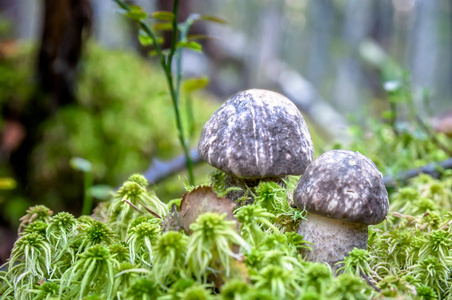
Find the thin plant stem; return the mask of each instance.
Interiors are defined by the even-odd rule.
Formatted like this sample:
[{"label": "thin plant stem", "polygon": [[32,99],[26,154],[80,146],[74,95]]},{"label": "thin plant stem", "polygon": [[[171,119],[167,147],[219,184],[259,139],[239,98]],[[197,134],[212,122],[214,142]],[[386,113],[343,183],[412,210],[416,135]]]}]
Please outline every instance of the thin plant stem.
[{"label": "thin plant stem", "polygon": [[[173,33],[173,38],[170,51],[167,57],[165,57],[154,33],[148,25],[142,20],[139,21],[140,28],[151,37],[155,49],[160,60],[160,63],[164,71],[170,94],[172,100],[173,108],[176,120],[176,124],[178,131],[179,140],[183,150],[186,161],[186,165],[188,173],[188,180],[191,186],[195,184],[193,172],[193,163],[191,159],[184,133],[179,106],[179,89],[176,90],[174,84],[174,79],[172,71],[172,60],[177,49],[176,48],[178,37],[178,23],[177,25],[178,14],[179,0],[174,0],[173,11],[174,17],[172,21]],[[131,10],[129,5],[120,0],[115,0],[119,6],[127,11]],[[181,69],[177,68],[177,78],[180,78]]]},{"label": "thin plant stem", "polygon": [[407,103],[409,109],[409,113],[411,121],[415,121],[415,114],[416,116],[415,109],[415,105],[411,89],[411,82],[408,73],[405,73],[403,76],[403,85],[405,97],[405,99]]},{"label": "thin plant stem", "polygon": [[397,111],[397,105],[395,101],[394,100],[390,100],[391,115],[390,124],[395,136],[399,136],[399,134],[396,123],[397,123],[398,114]]},{"label": "thin plant stem", "polygon": [[93,177],[91,172],[85,172],[84,179],[84,199],[82,209],[82,215],[89,215],[91,214],[92,204],[92,196],[90,192],[90,188],[92,187],[93,183]]}]

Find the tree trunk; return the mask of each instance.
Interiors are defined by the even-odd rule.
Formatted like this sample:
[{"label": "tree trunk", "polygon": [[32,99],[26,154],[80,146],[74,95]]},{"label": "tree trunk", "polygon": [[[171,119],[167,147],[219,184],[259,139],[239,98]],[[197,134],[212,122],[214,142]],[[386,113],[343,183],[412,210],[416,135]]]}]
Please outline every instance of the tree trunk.
[{"label": "tree trunk", "polygon": [[34,96],[20,112],[10,112],[9,115],[18,117],[8,120],[12,122],[16,121],[22,124],[25,136],[24,140],[16,149],[12,149],[10,161],[17,180],[22,187],[26,188],[28,181],[29,162],[31,153],[40,140],[39,133],[39,127],[61,107],[75,102],[74,88],[75,84],[77,67],[82,51],[84,41],[91,27],[91,20],[92,12],[89,0],[44,0],[44,13],[41,42],[36,70],[37,84],[37,90]]}]

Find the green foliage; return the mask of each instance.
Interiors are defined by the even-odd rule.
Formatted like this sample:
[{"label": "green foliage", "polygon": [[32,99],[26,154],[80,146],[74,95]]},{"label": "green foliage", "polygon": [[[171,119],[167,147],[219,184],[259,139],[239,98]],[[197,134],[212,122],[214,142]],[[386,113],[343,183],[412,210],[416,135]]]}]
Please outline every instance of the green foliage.
[{"label": "green foliage", "polygon": [[339,265],[344,265],[337,270],[338,272],[351,273],[358,277],[363,275],[367,276],[371,273],[371,269],[369,265],[369,262],[371,259],[369,252],[363,249],[354,248],[353,250],[349,252],[349,256],[345,257],[343,262],[336,263]]},{"label": "green foliage", "polygon": [[[240,207],[233,212],[235,220],[226,219],[226,214],[206,213],[200,215],[187,232],[163,232],[161,222],[169,209],[148,187],[148,182],[140,175],[132,175],[112,197],[93,217],[83,216],[77,219],[67,212],[55,214],[44,206],[31,207],[22,219],[21,234],[15,245],[10,259],[0,272],[0,292],[3,299],[41,299],[53,297],[87,299],[280,299],[451,299],[452,237],[452,173],[443,171],[441,179],[434,179],[424,174],[407,182],[399,182],[390,196],[390,214],[382,224],[370,226],[368,249],[353,249],[344,260],[335,266],[305,261],[302,254],[309,244],[295,232],[305,213],[292,207],[292,194],[297,178],[289,178],[285,187],[273,182],[262,182],[253,190],[246,190],[246,197],[253,196],[254,204]],[[354,147],[371,156],[385,173],[394,174],[405,168],[446,157],[446,151],[438,144],[438,140],[445,145],[451,143],[440,136],[435,139],[418,127],[401,129],[393,123],[385,124],[371,123],[372,135],[356,129]],[[119,139],[131,141],[120,145],[122,153],[134,153],[130,149],[135,139],[141,141],[162,134],[156,143],[168,140],[167,133],[140,131],[137,122],[151,122],[154,129],[164,123],[165,109],[171,112],[172,107],[153,100],[148,101],[159,113],[152,112],[131,98],[128,105],[108,99],[130,118],[137,118],[131,123],[117,121],[117,111],[105,115],[100,102],[91,101],[96,92],[93,88],[85,91],[87,99],[82,100],[83,109],[96,111],[96,119],[83,112],[72,113],[79,118],[69,128],[84,126],[80,120],[111,134],[109,147],[119,143],[114,137],[119,123],[130,136],[119,134]],[[150,90],[138,83],[126,82],[126,91],[122,91],[120,76],[111,69],[109,75],[121,97],[134,89],[158,97],[155,90]],[[226,195],[225,174],[218,171],[210,177],[214,190],[220,196]],[[106,157],[121,164],[121,159],[108,151],[99,154],[99,160],[88,158],[93,164],[93,174],[99,174],[99,162]],[[143,22],[148,15],[137,7],[129,7],[127,15],[138,22]],[[175,15],[160,13],[153,16],[161,24],[175,21]],[[159,41],[148,34],[148,41],[156,45]],[[85,84],[102,89],[102,84],[89,82]],[[111,66],[99,66],[92,73]],[[147,113],[153,114],[157,121],[148,118]],[[76,155],[86,157],[79,153],[70,153],[72,157]]]},{"label": "green foliage", "polygon": [[[420,108],[415,105],[409,74],[405,72],[400,80],[388,83],[395,88],[387,89],[388,110],[382,113],[383,121],[368,117],[362,113],[363,119],[359,120],[353,116],[354,123],[361,122],[351,127],[350,131],[353,137],[350,150],[358,151],[371,158],[381,172],[386,175],[393,175],[397,179],[398,172],[447,159],[452,155],[452,140],[444,134],[435,133],[426,120],[431,117],[429,104],[428,93],[424,93],[422,103],[424,107]],[[340,145],[335,145],[335,148],[340,148]]]},{"label": "green foliage", "polygon": [[[182,72],[182,66],[183,48],[202,53],[202,45],[192,39],[188,41],[188,33],[190,28],[195,22],[202,21],[207,21],[223,23],[221,19],[210,16],[203,16],[199,14],[192,14],[182,23],[178,23],[178,16],[179,0],[173,1],[173,12],[162,11],[153,13],[152,18],[158,21],[151,26],[147,21],[149,15],[138,6],[129,4],[121,0],[114,0],[122,9],[125,16],[136,22],[140,29],[138,38],[141,44],[145,46],[152,45],[154,50],[149,54],[158,56],[160,66],[163,70],[172,104],[177,128],[179,141],[185,156],[189,184],[194,186],[194,178],[192,161],[189,153],[188,146],[189,141],[187,140],[180,108]],[[161,45],[161,39],[158,35],[160,30],[170,30],[173,34],[169,49],[163,49]],[[187,97],[187,114],[189,122],[193,121],[191,97]],[[191,90],[199,88],[204,84],[196,84],[191,86]],[[185,89],[186,92],[190,92],[190,89]]]},{"label": "green foliage", "polygon": [[186,275],[183,273],[186,254],[187,252],[187,237],[181,233],[177,232],[166,232],[159,237],[155,245],[155,254],[153,258],[153,274],[156,282],[162,286],[166,285],[167,282],[170,282]]},{"label": "green foliage", "polygon": [[[35,196],[34,200],[60,210],[67,210],[70,205],[63,205],[61,200],[82,198],[83,190],[83,174],[77,174],[71,167],[69,163],[73,157],[82,157],[92,163],[92,174],[94,182],[100,182],[114,187],[131,173],[146,170],[154,156],[165,160],[180,154],[177,129],[173,119],[173,107],[166,92],[165,79],[161,71],[153,64],[133,54],[117,50],[107,50],[93,44],[88,44],[85,51],[76,88],[77,105],[61,108],[43,126],[42,141],[33,152],[30,172],[31,188]],[[32,47],[21,44],[17,53],[13,56],[0,59],[0,105],[5,106],[23,107],[35,91],[32,68],[35,57]],[[215,109],[217,105],[196,91],[191,93],[191,111],[192,117],[188,117],[187,106],[181,105],[182,123],[192,137],[198,135],[204,123]],[[186,94],[181,92],[181,104],[184,104]],[[171,186],[166,187],[159,187],[164,191],[175,188]],[[8,205],[18,205],[22,202],[18,200]],[[178,186],[178,193],[183,189]],[[189,145],[194,146],[193,139]]]},{"label": "green foliage", "polygon": [[[14,247],[11,258],[0,273],[0,292],[4,299],[42,299],[54,297],[88,299],[211,299],[218,297],[225,299],[364,299],[388,297],[414,299],[450,299],[452,257],[451,250],[452,214],[444,208],[451,204],[451,198],[445,190],[449,187],[452,175],[445,175],[440,181],[423,175],[391,194],[391,209],[397,208],[404,213],[392,211],[384,223],[370,227],[368,250],[354,248],[337,266],[337,272],[326,264],[303,261],[303,249],[310,247],[299,234],[277,224],[279,215],[284,215],[286,206],[277,198],[288,200],[283,188],[272,184],[262,185],[256,192],[257,202],[237,209],[233,212],[240,225],[216,213],[204,213],[190,226],[191,232],[162,232],[160,219],[144,208],[148,204],[147,182],[139,175],[132,175],[112,198],[105,209],[106,218],[102,221],[86,216],[77,219],[65,211],[55,215],[45,206],[31,207],[22,219],[23,230]],[[417,207],[421,198],[432,199],[443,204],[425,212]],[[136,209],[122,199],[126,199],[141,209]],[[273,206],[267,201],[275,201]]]},{"label": "green foliage", "polygon": [[108,298],[112,296],[112,292],[114,283],[114,278],[113,265],[115,261],[106,247],[101,245],[95,245],[86,249],[83,253],[79,255],[79,258],[75,264],[65,271],[61,279],[60,292],[59,291],[60,298],[63,293],[73,293],[74,297],[79,297],[80,299],[91,289],[97,289],[106,292]]},{"label": "green foliage", "polygon": [[233,243],[242,247],[245,251],[249,251],[249,246],[246,241],[234,230],[235,222],[224,220],[225,214],[221,215],[214,213],[206,213],[197,218],[195,223],[191,224],[190,228],[193,232],[189,239],[187,249],[187,255],[186,260],[192,274],[199,280],[205,279],[206,271],[209,266],[212,256],[217,256],[220,265],[223,269],[227,276],[229,276],[230,268],[230,256],[239,260],[239,255],[231,250],[231,244]]}]

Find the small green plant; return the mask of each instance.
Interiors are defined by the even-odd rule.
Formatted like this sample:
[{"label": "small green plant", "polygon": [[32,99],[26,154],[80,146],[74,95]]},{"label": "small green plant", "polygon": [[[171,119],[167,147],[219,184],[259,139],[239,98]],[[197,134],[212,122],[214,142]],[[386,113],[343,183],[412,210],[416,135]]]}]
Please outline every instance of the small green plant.
[{"label": "small green plant", "polygon": [[62,250],[68,243],[69,239],[76,235],[77,225],[78,227],[78,222],[72,214],[66,212],[62,212],[55,215],[48,226],[46,232],[46,236],[47,240],[49,240],[51,244],[55,246],[55,250]]},{"label": "small green plant", "polygon": [[143,222],[131,228],[128,231],[127,240],[130,250],[130,262],[135,263],[145,264],[152,267],[153,247],[153,243],[154,245],[160,233],[160,229],[159,225],[148,222]]},{"label": "small green plant", "polygon": [[185,277],[184,270],[184,266],[187,249],[187,237],[181,233],[177,232],[166,232],[158,238],[156,242],[153,260],[153,273],[155,282],[162,286],[167,285],[168,280],[170,282],[176,280],[181,277]]},{"label": "small green plant", "polygon": [[237,210],[236,213],[237,220],[241,223],[241,233],[244,238],[252,245],[256,245],[265,235],[265,230],[271,230],[276,233],[279,233],[279,229],[271,223],[276,217],[263,208],[256,204],[252,205],[244,206]]},{"label": "small green plant", "polygon": [[[205,16],[198,14],[193,14],[188,17],[186,21],[180,24],[178,22],[178,16],[179,0],[173,2],[173,12],[155,12],[151,17],[158,22],[152,28],[147,22],[148,14],[139,7],[134,5],[129,5],[125,2],[121,0],[114,0],[124,10],[124,14],[136,22],[140,27],[139,38],[140,42],[144,45],[152,45],[154,49],[152,53],[158,57],[161,67],[164,72],[173,106],[176,123],[178,131],[178,137],[186,159],[186,165],[188,173],[188,180],[190,185],[194,185],[193,166],[188,147],[185,130],[184,131],[180,107],[182,72],[182,68],[183,48],[190,49],[198,52],[202,52],[202,46],[193,40],[193,38],[189,40],[188,33],[189,29],[195,22],[204,20],[224,23],[221,19],[210,16]],[[172,32],[172,37],[170,49],[166,50],[162,48],[161,43],[162,39],[157,36],[156,31],[159,26]],[[207,82],[205,80],[192,80],[186,87],[186,90],[191,90],[205,86]],[[193,110],[188,108],[188,119],[192,120],[193,116],[189,113]]]},{"label": "small green plant", "polygon": [[[21,220],[20,233],[9,260],[0,270],[0,295],[2,299],[47,299],[57,297],[64,299],[218,299],[363,299],[398,298],[419,299],[451,299],[452,237],[452,173],[439,170],[442,176],[439,180],[424,174],[407,182],[397,181],[391,196],[391,213],[383,224],[370,227],[368,249],[354,249],[337,265],[339,274],[332,274],[332,266],[303,260],[304,250],[310,246],[296,231],[305,212],[292,207],[293,178],[288,179],[285,187],[273,182],[262,182],[255,188],[245,190],[245,198],[252,195],[255,203],[223,214],[210,212],[196,215],[197,219],[184,226],[186,232],[165,231],[162,221],[167,215],[169,206],[156,197],[143,176],[136,174],[131,176],[107,203],[91,216],[85,215],[77,218],[66,212],[55,214],[45,206],[31,207]],[[399,102],[392,98],[393,115],[389,115],[389,124],[382,124],[372,121],[370,134],[354,127],[357,138],[353,147],[371,155],[386,174],[395,174],[405,167],[445,158],[450,141],[439,135],[432,136],[419,126],[400,127],[397,121],[400,116],[396,115]],[[152,15],[154,23],[148,25],[148,15],[139,8],[117,0],[126,15],[136,21],[140,27],[140,41],[144,44],[152,43],[164,71],[173,104],[180,141],[186,155],[188,143],[180,112],[182,48],[200,50],[200,46],[188,37],[188,30],[193,23],[207,17],[198,15],[189,17],[184,23],[178,24],[177,11],[179,1],[174,1],[174,12],[158,12]],[[212,188],[221,198],[236,187],[225,189],[225,173],[215,172],[211,177]],[[162,49],[156,33],[165,28],[174,31],[171,49]],[[103,125],[116,124],[117,118],[111,116],[101,120]],[[412,105],[411,95],[404,91],[405,103]],[[184,224],[184,212],[173,211],[176,219],[178,212]],[[190,158],[186,156],[187,167],[191,178]],[[191,189],[196,189],[191,179],[186,184]],[[415,119],[415,112],[410,110],[410,119]],[[170,203],[183,203],[177,199]]]},{"label": "small green plant", "polygon": [[168,209],[166,205],[160,201],[154,193],[146,190],[148,183],[146,179],[141,175],[135,174],[130,177],[123,185],[114,196],[114,200],[109,207],[110,217],[115,229],[115,231],[121,238],[125,237],[130,227],[130,222],[134,219],[145,214],[161,219],[163,217],[168,213]]},{"label": "small green plant", "polygon": [[26,287],[31,288],[37,283],[38,279],[48,277],[51,271],[51,247],[43,235],[37,232],[31,232],[20,237],[16,242],[11,254],[11,258],[8,264],[8,271],[7,275],[16,279],[12,283],[17,286],[23,281],[23,283]]},{"label": "small green plant", "polygon": [[231,300],[242,299],[244,296],[250,289],[249,285],[246,283],[237,279],[233,279],[224,284],[224,285],[221,292],[222,298],[224,300]]},{"label": "small green plant", "polygon": [[370,288],[364,280],[358,277],[356,277],[350,274],[342,274],[336,278],[329,295],[335,299],[340,299],[361,300],[370,299]]},{"label": "small green plant", "polygon": [[80,171],[84,173],[84,194],[82,211],[82,215],[89,215],[93,207],[93,201],[92,196],[90,193],[90,188],[92,188],[93,183],[92,164],[88,161],[82,158],[78,157],[73,157],[70,162],[72,168]]},{"label": "small green plant", "polygon": [[255,288],[262,288],[269,287],[272,295],[278,299],[293,298],[300,290],[300,285],[296,282],[296,276],[298,275],[284,268],[274,265],[270,265],[260,270],[259,274],[251,276],[251,279],[254,283]]},{"label": "small green plant", "polygon": [[336,263],[339,265],[344,265],[337,270],[338,273],[344,272],[345,273],[349,273],[353,274],[358,277],[363,276],[363,275],[368,276],[372,271],[370,267],[369,263],[371,259],[369,252],[363,249],[354,248],[353,250],[349,252],[349,256],[345,257],[343,262]]},{"label": "small green plant", "polygon": [[113,266],[116,262],[112,257],[108,249],[102,245],[95,245],[88,248],[79,256],[79,260],[62,275],[59,293],[60,298],[64,294],[69,293],[74,293],[74,297],[78,297],[80,299],[92,288],[106,292],[107,298],[111,298],[114,285],[114,270]]},{"label": "small green plant", "polygon": [[330,268],[328,265],[319,263],[313,263],[306,266],[301,275],[301,281],[303,289],[302,294],[312,292],[316,293],[320,297],[325,297],[329,287],[332,283],[333,278],[332,277],[332,273]]},{"label": "small green plant", "polygon": [[[162,232],[161,221],[141,207],[142,214],[116,196],[112,198],[103,222],[88,216],[75,217],[65,211],[52,216],[50,209],[43,207],[31,207],[23,219],[22,231],[15,245],[10,259],[0,272],[0,292],[3,299],[42,299],[54,297],[84,299],[208,299],[219,297],[226,299],[367,299],[382,297],[404,297],[416,299],[450,299],[451,271],[450,235],[451,213],[439,207],[434,210],[414,216],[393,211],[387,221],[370,229],[368,249],[354,249],[338,264],[340,276],[334,277],[329,265],[303,261],[303,249],[310,247],[308,243],[294,231],[281,232],[275,224],[278,219],[275,212],[270,212],[256,203],[236,209],[233,214],[240,224],[217,213],[202,213],[190,227],[190,232]],[[422,190],[432,182],[429,178],[422,178],[422,184],[413,181],[390,196],[393,206],[413,213],[423,197]],[[139,194],[127,194],[128,199],[141,201],[136,195],[143,195],[147,182],[140,176],[131,176],[127,182],[138,185]],[[266,190],[266,199],[272,199],[282,194],[278,189]],[[446,193],[426,196],[441,201],[450,201]],[[412,199],[408,207],[396,203],[408,198]],[[124,212],[110,208],[115,203],[121,208],[130,208]],[[449,184],[450,176],[438,180],[443,185]],[[118,234],[119,228],[128,230],[124,235]]]},{"label": "small green plant", "polygon": [[[199,279],[205,278],[208,267],[213,268],[212,264],[217,260],[227,276],[229,276],[230,270],[229,262],[231,257],[234,259],[240,259],[240,255],[233,252],[231,248],[232,244],[236,244],[243,248],[247,252],[251,248],[235,230],[236,222],[224,220],[226,215],[221,215],[214,213],[205,213],[198,218],[195,223],[191,224],[190,228],[193,232],[189,239],[187,249],[187,255],[186,259],[191,272]],[[212,269],[218,272],[219,270]]]}]

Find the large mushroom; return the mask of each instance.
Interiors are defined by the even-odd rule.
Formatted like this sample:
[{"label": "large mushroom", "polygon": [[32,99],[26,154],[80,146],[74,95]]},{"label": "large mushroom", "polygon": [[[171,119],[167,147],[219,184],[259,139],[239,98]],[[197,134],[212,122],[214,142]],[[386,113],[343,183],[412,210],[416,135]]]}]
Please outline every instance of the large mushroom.
[{"label": "large mushroom", "polygon": [[389,204],[388,195],[382,179],[382,175],[370,159],[359,153],[346,150],[333,150],[325,153],[316,158],[306,170],[299,182],[294,192],[294,203],[300,209],[305,209],[307,213],[306,220],[302,221],[297,232],[306,240],[312,243],[312,250],[305,253],[307,260],[327,263],[332,266],[343,259],[353,248],[367,249],[368,225],[377,224],[384,220],[388,212]]},{"label": "large mushroom", "polygon": [[[301,175],[312,160],[314,151],[313,146],[308,128],[301,114],[295,105],[287,98],[277,93],[265,90],[253,89],[240,92],[230,98],[212,115],[203,128],[199,142],[198,149],[200,157],[213,166],[227,174],[226,187],[237,186],[244,189],[248,187],[252,188],[258,185],[260,181],[275,181],[283,184],[282,178],[287,175]],[[243,191],[232,191],[227,194],[228,198],[234,201],[243,196]]]}]

